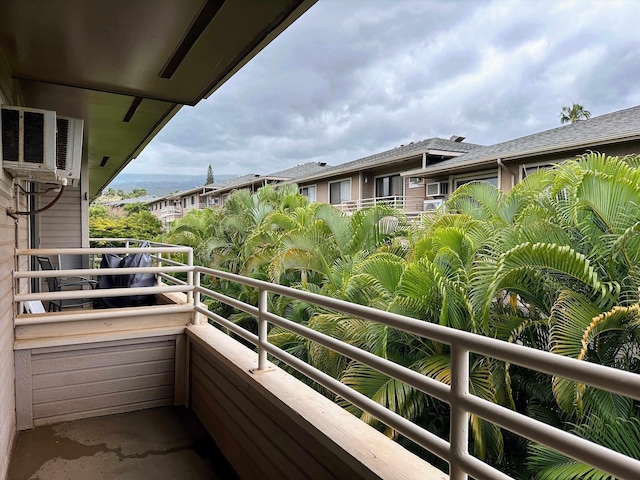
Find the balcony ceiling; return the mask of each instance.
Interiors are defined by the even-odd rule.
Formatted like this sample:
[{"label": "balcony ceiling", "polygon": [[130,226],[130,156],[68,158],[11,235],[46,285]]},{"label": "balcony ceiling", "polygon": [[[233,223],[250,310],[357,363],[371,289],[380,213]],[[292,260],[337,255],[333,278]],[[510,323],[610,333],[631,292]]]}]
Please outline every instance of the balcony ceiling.
[{"label": "balcony ceiling", "polygon": [[313,4],[316,0],[123,0],[101,1],[73,0],[3,0],[0,6],[0,50],[22,97],[22,105],[56,111],[60,115],[85,119],[85,154],[88,159],[91,197],[97,195],[130,160],[135,157],[182,105],[193,105],[207,97]]}]

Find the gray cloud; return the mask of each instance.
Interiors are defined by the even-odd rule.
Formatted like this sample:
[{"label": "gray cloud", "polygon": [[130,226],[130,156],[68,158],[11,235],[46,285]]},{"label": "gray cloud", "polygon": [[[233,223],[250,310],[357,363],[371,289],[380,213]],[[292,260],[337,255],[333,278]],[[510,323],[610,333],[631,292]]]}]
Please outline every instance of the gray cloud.
[{"label": "gray cloud", "polygon": [[210,163],[218,174],[266,173],[309,161],[325,161],[333,165],[434,136],[464,135],[471,143],[490,144],[558,126],[561,106],[579,102],[596,115],[640,104],[640,93],[636,79],[640,77],[640,36],[635,24],[638,3],[627,1],[535,2],[521,1],[392,1],[322,0],[313,7],[211,97],[194,108],[184,107],[125,172],[202,173]]}]

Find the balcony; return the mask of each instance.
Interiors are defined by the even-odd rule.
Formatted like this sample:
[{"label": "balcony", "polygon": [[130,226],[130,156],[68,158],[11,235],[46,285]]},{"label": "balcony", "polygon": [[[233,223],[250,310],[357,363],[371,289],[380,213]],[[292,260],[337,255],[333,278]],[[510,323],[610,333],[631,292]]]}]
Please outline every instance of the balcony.
[{"label": "balcony", "polygon": [[[55,275],[95,277],[117,273],[154,273],[159,278],[156,286],[137,289],[100,290],[100,295],[110,297],[148,293],[162,300],[152,305],[98,310],[89,308],[32,314],[18,314],[15,323],[16,397],[18,428],[22,430],[111,414],[155,412],[158,407],[186,406],[194,413],[240,478],[405,478],[442,479],[448,476],[353,416],[283,370],[290,367],[361,409],[449,464],[449,478],[510,478],[469,453],[469,415],[476,415],[510,431],[606,471],[619,478],[637,478],[640,462],[475,396],[469,390],[469,354],[482,355],[590,385],[640,400],[640,376],[540,351],[278,285],[193,265],[191,249],[156,243],[146,250],[129,241],[118,248],[16,250],[16,265],[27,265],[25,258],[34,255],[97,255],[145,251],[151,254],[154,266],[137,269],[80,269],[51,272],[20,269],[14,272],[16,310],[22,312],[22,302],[95,297],[97,291],[30,292],[28,280]],[[425,377],[412,370],[269,312],[269,295],[297,300],[450,345],[452,353],[452,376],[450,385]],[[441,439],[270,343],[267,332],[275,325],[371,367],[451,406],[450,437]],[[205,304],[210,299],[255,317],[257,335],[210,311]],[[257,291],[258,305],[247,304],[202,285],[231,282]],[[17,441],[25,457],[39,447],[21,443],[25,434]],[[115,432],[113,442],[125,442],[132,434]],[[126,478],[148,478],[143,472]],[[73,422],[59,429],[76,429]]]},{"label": "balcony", "polygon": [[403,196],[387,196],[385,197],[376,197],[346,201],[338,204],[334,204],[334,207],[344,212],[348,213],[377,205],[383,205],[402,210],[405,208],[405,202],[406,198]]},{"label": "balcony", "polygon": [[207,204],[202,202],[198,202],[193,204],[189,203],[184,207],[185,212],[187,212],[191,210],[202,210],[206,208],[207,208]]},{"label": "balcony", "polygon": [[181,207],[177,206],[173,206],[167,207],[161,209],[156,216],[157,216],[164,226],[168,225],[177,219],[182,218],[183,215]]}]

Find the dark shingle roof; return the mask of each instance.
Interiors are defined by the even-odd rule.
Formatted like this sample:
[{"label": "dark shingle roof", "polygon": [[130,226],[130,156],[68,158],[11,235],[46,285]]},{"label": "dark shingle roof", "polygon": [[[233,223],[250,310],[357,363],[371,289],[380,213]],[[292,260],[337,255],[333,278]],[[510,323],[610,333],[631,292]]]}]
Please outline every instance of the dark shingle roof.
[{"label": "dark shingle roof", "polygon": [[289,180],[295,180],[295,179],[327,171],[333,167],[323,162],[308,162],[303,164],[302,164],[283,170],[265,175],[266,177],[270,178],[274,177]]},{"label": "dark shingle roof", "polygon": [[640,105],[574,123],[496,144],[479,148],[461,156],[443,161],[424,171],[438,170],[465,165],[470,165],[500,158],[504,160],[513,157],[547,153],[608,143],[640,135]]},{"label": "dark shingle roof", "polygon": [[307,180],[318,178],[326,177],[348,172],[361,170],[365,168],[381,165],[405,158],[419,155],[430,150],[434,150],[460,153],[471,152],[483,146],[464,142],[459,142],[438,138],[432,138],[417,142],[413,142],[407,145],[402,145],[393,149],[345,163],[323,170],[320,175],[313,174],[305,177],[298,177],[299,180]]},{"label": "dark shingle roof", "polygon": [[302,176],[306,176],[316,174],[320,172],[325,171],[331,167],[326,164],[319,162],[310,162],[299,165],[283,170],[265,175],[253,174],[249,174],[240,176],[211,185],[206,186],[213,187],[215,192],[222,191],[233,190],[233,189],[250,185],[257,182],[273,180],[288,181],[293,181]]},{"label": "dark shingle roof", "polygon": [[258,179],[261,178],[259,174],[247,174],[225,180],[224,181],[218,182],[211,185],[215,190],[224,189],[241,185],[249,184]]}]

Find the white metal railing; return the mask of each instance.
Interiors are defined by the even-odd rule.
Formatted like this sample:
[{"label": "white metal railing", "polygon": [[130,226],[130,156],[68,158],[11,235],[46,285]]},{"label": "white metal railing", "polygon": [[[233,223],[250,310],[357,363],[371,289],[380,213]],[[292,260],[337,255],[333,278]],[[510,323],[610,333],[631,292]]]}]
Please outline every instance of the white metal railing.
[{"label": "white metal railing", "polygon": [[[21,280],[28,278],[42,278],[52,275],[92,275],[152,272],[158,274],[159,286],[147,288],[100,290],[102,296],[159,293],[174,291],[188,293],[188,304],[162,307],[162,312],[174,309],[193,312],[193,322],[197,324],[207,319],[228,329],[258,348],[258,371],[266,369],[268,354],[284,362],[433,453],[449,463],[451,479],[467,479],[469,475],[477,479],[502,479],[511,478],[468,453],[470,414],[476,415],[503,428],[623,479],[636,479],[640,470],[640,461],[628,457],[473,395],[469,391],[469,356],[472,352],[552,375],[563,377],[617,394],[640,400],[640,375],[577,360],[355,304],[279,285],[193,265],[192,248],[155,243],[149,248],[140,248],[136,239],[102,239],[110,242],[121,241],[125,246],[116,248],[99,248],[16,250],[16,255],[37,255],[124,253],[145,252],[152,253],[156,266],[142,269],[94,269],[19,272],[14,272],[17,288],[14,299],[17,303],[31,299],[90,298],[96,294],[90,290],[71,292],[24,293],[19,291]],[[269,312],[268,307],[268,293],[284,296],[402,330],[424,338],[451,345],[451,386],[407,368]],[[349,358],[363,363],[450,405],[450,440],[446,441],[384,407],[323,372],[268,342],[268,324],[280,326]],[[258,306],[251,305],[202,286],[202,279],[207,276],[222,279],[257,289]],[[258,336],[207,309],[202,302],[202,297],[208,297],[254,316],[258,322]],[[38,316],[37,324],[89,318],[93,312],[77,311],[64,315]],[[96,318],[114,318],[121,315],[117,309],[95,311]],[[186,263],[168,259],[163,254],[185,254]],[[28,315],[16,319],[16,325],[31,323]],[[187,272],[187,281],[176,279],[172,273]],[[147,314],[146,310],[132,310],[128,315]]]},{"label": "white metal railing", "polygon": [[[640,401],[640,375],[574,359],[506,342],[307,292],[202,267],[195,267],[195,322],[199,323],[203,316],[233,332],[258,347],[258,370],[266,369],[267,353],[279,359],[443,459],[450,464],[450,479],[467,479],[469,475],[477,479],[506,479],[510,477],[469,454],[469,414],[476,415],[503,428],[623,479],[637,479],[640,471],[640,461],[631,458],[473,395],[469,391],[469,356],[471,352],[568,379],[635,399]],[[444,384],[407,368],[269,312],[267,298],[269,293],[285,296],[402,330],[451,346],[451,385]],[[326,374],[268,342],[268,323],[280,326],[403,382],[450,405],[450,442],[442,439],[384,407]],[[258,292],[258,306],[250,305],[201,286],[201,275],[207,275],[255,288]],[[201,304],[201,296],[207,296],[252,315],[258,319],[258,335],[249,332],[210,311]]]},{"label": "white metal railing", "polygon": [[344,212],[352,212],[358,210],[375,206],[380,204],[385,205],[402,210],[405,206],[406,197],[402,196],[386,196],[384,197],[376,197],[354,200],[346,201],[338,204],[334,204],[334,207]]},{"label": "white metal railing", "polygon": [[206,208],[208,208],[207,207],[206,203],[199,202],[194,204],[188,203],[186,207],[183,208],[186,210],[186,211],[195,209],[202,210]]},{"label": "white metal railing", "polygon": [[[102,238],[91,242],[122,243],[122,247],[16,249],[15,253],[17,257],[26,256],[45,256],[50,257],[70,255],[90,256],[89,268],[22,271],[14,271],[14,301],[17,305],[17,312],[22,312],[22,303],[30,301],[78,300],[143,295],[148,295],[178,292],[187,294],[187,304],[162,307],[168,311],[193,311],[193,253],[192,248],[152,242],[150,247],[140,247],[141,240],[130,239]],[[94,278],[106,275],[122,275],[152,273],[158,277],[157,286],[132,288],[88,289],[35,292],[24,291],[24,279],[37,279],[75,277]],[[101,256],[105,254],[134,254],[137,253],[149,253],[155,266],[147,267],[119,268],[98,268]],[[28,315],[16,319],[16,325],[80,320],[96,317],[102,318],[111,314],[103,310],[98,311],[82,311],[82,316],[76,311],[56,315],[54,319],[43,316],[35,320]],[[162,255],[183,254],[186,258],[186,263],[176,262]],[[186,273],[187,281],[182,281],[171,274]],[[138,312],[132,312],[133,317]]]},{"label": "white metal railing", "polygon": [[173,206],[169,207],[166,207],[160,210],[160,218],[163,218],[182,215],[182,211],[181,207]]}]

